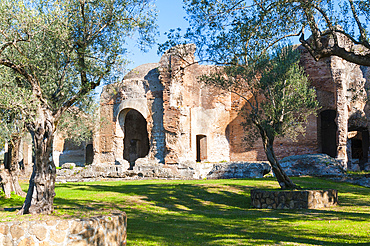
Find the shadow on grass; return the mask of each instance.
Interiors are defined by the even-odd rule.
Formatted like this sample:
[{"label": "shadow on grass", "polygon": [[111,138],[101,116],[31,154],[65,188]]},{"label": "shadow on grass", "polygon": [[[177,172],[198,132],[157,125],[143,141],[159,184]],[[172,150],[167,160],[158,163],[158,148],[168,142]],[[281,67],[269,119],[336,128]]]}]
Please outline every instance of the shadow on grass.
[{"label": "shadow on grass", "polygon": [[[335,182],[314,178],[295,178],[294,181],[304,188],[333,188],[339,190],[339,200],[341,205],[335,208],[318,210],[259,210],[250,208],[250,190],[255,188],[276,187],[276,181],[270,179],[248,180],[217,180],[195,181],[131,181],[57,184],[56,189],[55,205],[57,213],[65,217],[88,217],[101,214],[107,214],[115,210],[125,211],[128,215],[128,245],[279,245],[284,244],[307,245],[370,245],[368,237],[370,233],[370,211],[368,207],[370,203],[369,188]],[[0,211],[9,210],[22,205],[24,198],[14,197],[10,199],[0,199]]]},{"label": "shadow on grass", "polygon": [[[339,191],[342,208],[319,210],[259,210],[250,208],[250,190],[257,187],[264,187],[268,181],[262,180],[234,180],[193,182],[169,181],[151,181],[140,183],[131,182],[68,184],[58,184],[58,191],[65,191],[56,197],[55,202],[59,209],[72,216],[86,216],[92,213],[113,210],[125,211],[128,215],[128,245],[252,245],[285,244],[314,245],[339,245],[343,244],[370,245],[368,237],[370,221],[370,213],[357,211],[369,205],[369,193],[370,189],[346,184],[311,178],[294,179],[300,186],[308,188],[313,185],[317,188],[335,188]],[[75,195],[72,197],[68,196],[69,192]]]}]

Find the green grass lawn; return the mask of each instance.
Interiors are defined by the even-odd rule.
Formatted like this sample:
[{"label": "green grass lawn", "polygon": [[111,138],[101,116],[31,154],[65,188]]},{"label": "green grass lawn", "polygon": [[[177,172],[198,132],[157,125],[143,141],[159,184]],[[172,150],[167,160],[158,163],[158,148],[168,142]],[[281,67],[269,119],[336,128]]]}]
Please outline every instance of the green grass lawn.
[{"label": "green grass lawn", "polygon": [[[66,217],[83,217],[109,213],[115,210],[125,211],[128,216],[128,245],[343,245],[370,245],[370,189],[358,186],[342,183],[336,183],[322,179],[305,177],[306,178],[294,178],[294,181],[304,188],[338,188],[340,205],[332,208],[313,210],[274,210],[266,209],[260,210],[250,208],[250,190],[256,188],[278,188],[276,182],[272,179],[220,180],[175,181],[155,180],[57,184],[56,191],[55,205],[56,209],[55,216]],[[24,198],[3,199],[3,196],[0,200],[0,208],[5,208],[5,211],[0,211],[0,220],[14,219],[16,212],[10,210],[21,206]],[[26,216],[21,219],[40,219],[44,216]]]}]

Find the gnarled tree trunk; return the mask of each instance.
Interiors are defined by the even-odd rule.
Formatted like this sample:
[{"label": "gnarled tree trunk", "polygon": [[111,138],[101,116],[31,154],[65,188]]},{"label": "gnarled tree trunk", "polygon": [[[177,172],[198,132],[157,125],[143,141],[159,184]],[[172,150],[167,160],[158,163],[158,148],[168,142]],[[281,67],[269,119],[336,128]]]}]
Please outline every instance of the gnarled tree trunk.
[{"label": "gnarled tree trunk", "polygon": [[56,169],[52,157],[52,145],[55,129],[55,120],[51,112],[46,109],[39,109],[38,119],[29,127],[30,132],[32,136],[35,150],[35,159],[32,174],[29,183],[29,187],[25,201],[19,214],[28,214],[26,213],[35,214],[49,214],[53,212],[53,202],[55,194],[55,187]]},{"label": "gnarled tree trunk", "polygon": [[12,191],[17,195],[22,196],[26,195],[21,188],[19,184],[18,177],[20,172],[19,165],[19,150],[21,139],[18,135],[12,135],[12,139],[9,143],[8,151],[4,159],[4,163],[5,169],[0,172],[0,177],[2,185],[3,190],[6,198],[10,198]]},{"label": "gnarled tree trunk", "polygon": [[272,170],[282,190],[283,189],[300,189],[300,187],[293,183],[293,182],[286,174],[280,165],[276,157],[274,152],[273,147],[274,138],[269,138],[268,136],[260,134],[262,135],[262,137],[263,145],[265,153],[270,164],[272,168]]}]

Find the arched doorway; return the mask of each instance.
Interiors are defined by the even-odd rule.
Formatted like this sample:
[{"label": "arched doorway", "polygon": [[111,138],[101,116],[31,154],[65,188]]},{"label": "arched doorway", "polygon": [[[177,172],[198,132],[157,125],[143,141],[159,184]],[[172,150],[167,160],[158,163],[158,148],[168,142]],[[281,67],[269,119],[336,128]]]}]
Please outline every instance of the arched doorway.
[{"label": "arched doorway", "polygon": [[147,129],[147,123],[145,119],[137,110],[132,109],[125,115],[124,128],[124,149],[123,158],[128,161],[133,165],[138,158],[142,158],[146,156],[149,152],[149,141]]},{"label": "arched doorway", "polygon": [[336,115],[336,111],[334,110],[325,110],[320,113],[321,125],[321,147],[322,153],[327,154],[330,156],[335,158],[337,153],[337,145],[336,140],[337,130],[337,126],[335,122]]}]

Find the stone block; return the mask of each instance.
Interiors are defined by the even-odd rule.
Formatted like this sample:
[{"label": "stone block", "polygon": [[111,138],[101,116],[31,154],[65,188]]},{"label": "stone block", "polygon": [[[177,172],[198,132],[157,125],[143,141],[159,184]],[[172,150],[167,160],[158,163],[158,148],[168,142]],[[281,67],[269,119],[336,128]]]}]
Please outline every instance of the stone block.
[{"label": "stone block", "polygon": [[55,226],[57,223],[57,221],[55,220],[49,220],[45,222],[48,226]]},{"label": "stone block", "polygon": [[43,241],[46,237],[47,233],[47,229],[44,226],[40,225],[35,225],[31,227],[30,233],[34,235],[35,235],[38,240]]},{"label": "stone block", "polygon": [[54,244],[49,243],[51,242],[43,241],[45,242],[41,242],[40,241],[39,246],[57,246]]},{"label": "stone block", "polygon": [[25,232],[24,233],[24,228],[23,228],[19,225],[14,225],[10,227],[10,232],[12,236],[13,239],[17,240],[23,236],[24,236]]},{"label": "stone block", "polygon": [[121,168],[124,170],[126,170],[130,168],[130,164],[127,160],[123,159],[116,159],[115,161],[115,165],[119,165],[123,167]]},{"label": "stone block", "polygon": [[95,245],[106,245],[105,235],[105,231],[101,228],[99,228],[96,233],[93,239],[93,241]]},{"label": "stone block", "polygon": [[30,237],[26,238],[25,238],[22,240],[21,241],[18,245],[19,246],[35,246],[36,244],[34,240]]},{"label": "stone block", "polygon": [[88,243],[84,240],[79,240],[77,241],[75,241],[68,244],[71,246],[88,246]]},{"label": "stone block", "polygon": [[67,233],[65,231],[55,230],[50,230],[50,240],[54,241],[56,243],[61,243],[65,241],[66,239]]},{"label": "stone block", "polygon": [[81,234],[81,235],[83,239],[87,239],[93,237],[95,233],[95,230],[93,228],[89,227],[91,229],[87,229],[82,233]]},{"label": "stone block", "polygon": [[9,230],[9,226],[5,224],[0,224],[0,234],[4,235],[8,234]]},{"label": "stone block", "polygon": [[[126,233],[127,219],[125,213],[114,213],[110,216],[105,216],[83,220],[53,220],[42,222],[44,221],[31,221],[19,223],[18,221],[7,223],[0,223],[1,232],[8,233],[5,235],[0,232],[0,246],[26,245],[33,246],[47,246],[74,245],[78,246],[97,245],[126,245]],[[68,229],[70,224],[71,226],[69,231]],[[52,228],[59,228],[56,230]]]},{"label": "stone block", "polygon": [[61,230],[67,230],[69,226],[69,225],[68,221],[64,220],[61,220],[56,227],[56,229]]},{"label": "stone block", "polygon": [[78,234],[83,230],[83,226],[81,222],[77,221],[74,221],[72,224],[71,229],[71,233],[74,234]]}]

